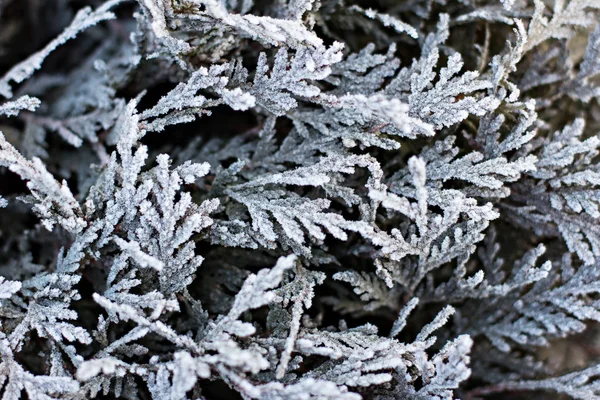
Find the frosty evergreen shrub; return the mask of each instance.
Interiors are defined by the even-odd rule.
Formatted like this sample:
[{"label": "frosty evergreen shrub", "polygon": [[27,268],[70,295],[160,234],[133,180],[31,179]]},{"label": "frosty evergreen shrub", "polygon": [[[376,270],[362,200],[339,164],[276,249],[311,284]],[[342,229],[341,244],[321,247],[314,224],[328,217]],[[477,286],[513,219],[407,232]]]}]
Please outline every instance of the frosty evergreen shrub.
[{"label": "frosty evergreen shrub", "polygon": [[0,8],[0,399],[325,399],[600,399],[600,1],[594,0],[190,0],[2,0]]}]

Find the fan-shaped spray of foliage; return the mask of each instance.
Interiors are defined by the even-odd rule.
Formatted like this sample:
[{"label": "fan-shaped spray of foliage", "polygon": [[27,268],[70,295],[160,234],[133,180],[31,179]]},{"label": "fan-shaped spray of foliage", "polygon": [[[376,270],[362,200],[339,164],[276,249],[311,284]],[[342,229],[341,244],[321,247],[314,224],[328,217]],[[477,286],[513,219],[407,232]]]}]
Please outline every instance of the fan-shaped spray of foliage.
[{"label": "fan-shaped spray of foliage", "polygon": [[[0,314],[0,399],[63,399],[114,398],[162,400],[232,398],[275,400],[316,399],[407,399],[551,398],[600,399],[597,335],[600,318],[600,5],[597,0],[419,0],[415,1],[295,0],[150,0],[70,1],[0,0]],[[574,361],[553,360],[562,349],[588,351]]]}]

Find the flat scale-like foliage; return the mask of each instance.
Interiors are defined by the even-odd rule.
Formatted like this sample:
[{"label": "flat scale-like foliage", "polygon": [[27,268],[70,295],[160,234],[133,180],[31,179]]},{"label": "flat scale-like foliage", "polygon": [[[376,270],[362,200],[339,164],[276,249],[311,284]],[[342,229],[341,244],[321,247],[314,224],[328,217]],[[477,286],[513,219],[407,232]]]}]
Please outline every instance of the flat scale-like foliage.
[{"label": "flat scale-like foliage", "polygon": [[0,399],[219,399],[300,400],[541,398],[600,399],[600,67],[600,2],[596,0],[371,0],[95,0],[73,1],[4,0],[0,10]]}]

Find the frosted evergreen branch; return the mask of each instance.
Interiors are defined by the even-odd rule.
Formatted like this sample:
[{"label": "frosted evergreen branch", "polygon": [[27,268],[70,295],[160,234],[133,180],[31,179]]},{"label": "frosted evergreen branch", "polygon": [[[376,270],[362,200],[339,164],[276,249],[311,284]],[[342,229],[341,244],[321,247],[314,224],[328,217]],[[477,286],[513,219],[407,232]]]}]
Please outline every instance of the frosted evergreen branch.
[{"label": "frosted evergreen branch", "polygon": [[27,186],[31,193],[32,197],[24,201],[33,203],[33,209],[42,219],[44,226],[50,231],[56,222],[71,233],[79,233],[86,225],[80,205],[74,197],[65,181],[60,183],[48,172],[40,159],[35,158],[31,161],[25,159],[5,138],[0,132],[0,166],[7,167],[27,182]]},{"label": "frosted evergreen branch", "polygon": [[0,52],[2,61],[0,159],[0,397],[66,400],[102,398],[180,400],[230,396],[258,400],[455,399],[538,397],[600,398],[593,336],[600,319],[600,142],[598,128],[600,8],[596,0],[360,2],[356,0],[139,0],[124,7],[116,0],[73,11],[71,2],[0,1]]},{"label": "frosted evergreen branch", "polygon": [[278,19],[265,16],[259,17],[252,15],[241,15],[228,13],[222,2],[215,0],[193,0],[193,3],[204,6],[206,10],[207,15],[225,25],[237,30],[241,33],[261,42],[278,47],[284,45],[294,48],[310,47],[317,48],[323,47],[323,41],[315,34],[306,28],[301,21],[287,20]]},{"label": "frosted evergreen branch", "polygon": [[59,35],[50,42],[41,50],[35,53],[25,60],[11,68],[0,80],[0,95],[10,99],[13,95],[11,86],[11,82],[18,84],[31,76],[36,70],[40,69],[44,59],[58,47],[77,36],[80,32],[103,21],[115,18],[114,12],[108,11],[124,0],[111,0],[106,2],[93,11],[90,7],[86,7],[78,11],[69,26]]},{"label": "frosted evergreen branch", "polygon": [[14,101],[3,103],[5,104],[0,105],[0,115],[4,115],[9,117],[18,115],[22,110],[25,110],[33,112],[39,107],[41,103],[39,99],[25,95]]}]

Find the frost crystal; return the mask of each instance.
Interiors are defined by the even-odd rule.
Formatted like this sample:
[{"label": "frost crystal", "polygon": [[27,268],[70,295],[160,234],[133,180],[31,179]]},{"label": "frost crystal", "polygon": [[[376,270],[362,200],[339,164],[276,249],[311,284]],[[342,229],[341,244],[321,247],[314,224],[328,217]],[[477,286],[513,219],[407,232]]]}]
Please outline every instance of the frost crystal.
[{"label": "frost crystal", "polygon": [[268,0],[0,1],[0,290],[0,400],[98,399],[415,400],[557,398],[600,399],[599,329],[600,315],[600,9],[599,0],[429,0],[407,1]]}]

